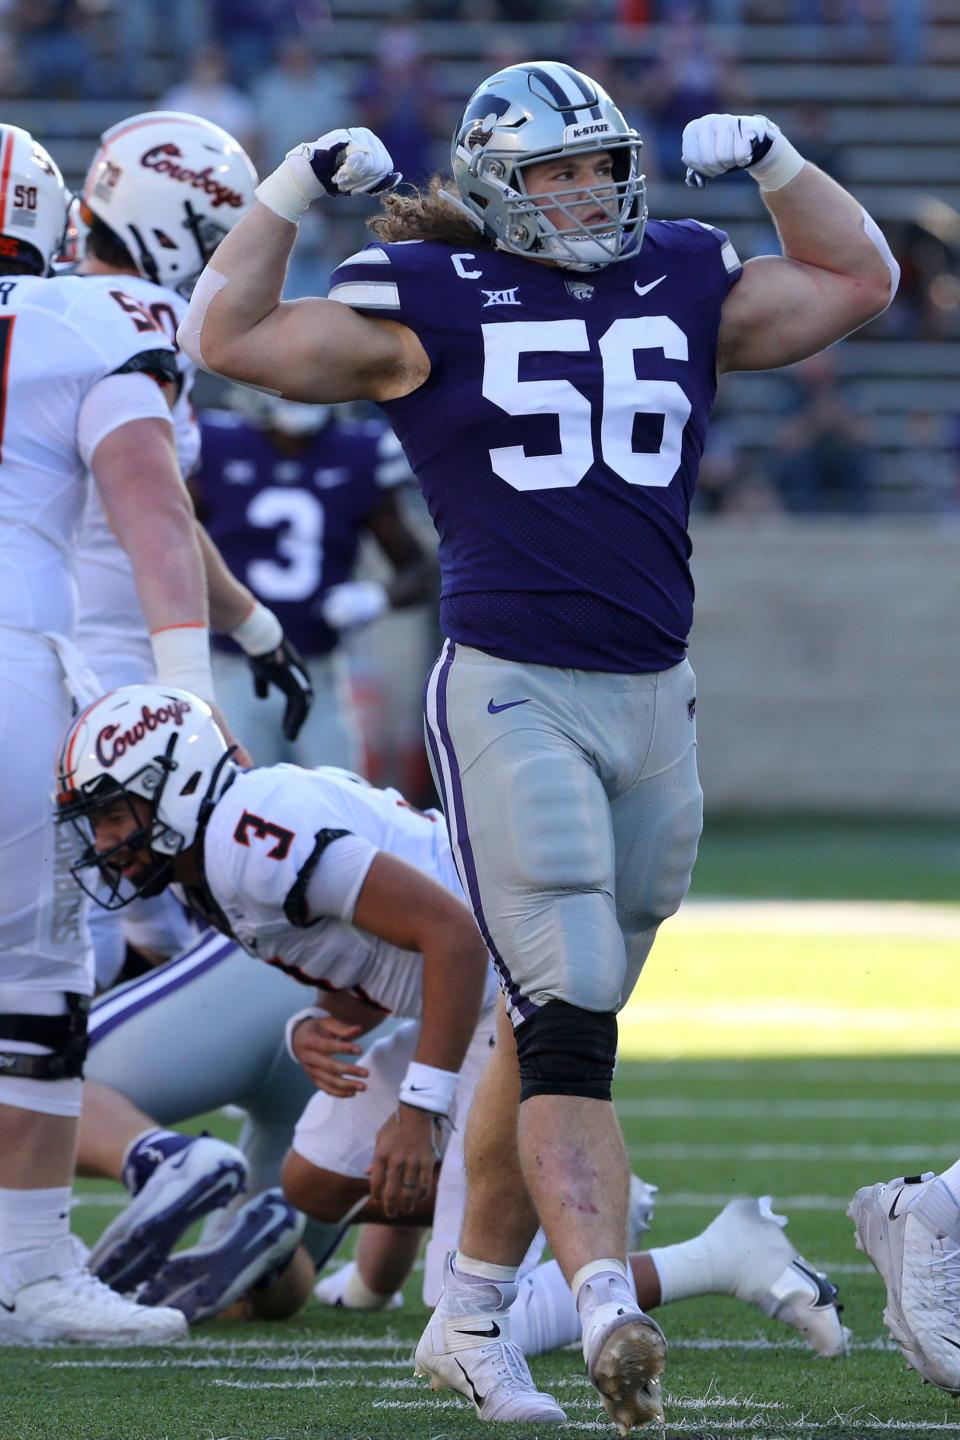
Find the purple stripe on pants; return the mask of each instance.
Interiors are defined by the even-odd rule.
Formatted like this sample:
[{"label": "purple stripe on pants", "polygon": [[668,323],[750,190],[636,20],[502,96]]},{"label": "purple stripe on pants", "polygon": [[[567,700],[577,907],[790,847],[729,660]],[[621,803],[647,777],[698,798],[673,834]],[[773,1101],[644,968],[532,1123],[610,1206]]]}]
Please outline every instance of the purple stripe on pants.
[{"label": "purple stripe on pants", "polygon": [[[538,1009],[534,1003],[522,995],[507,966],[494,944],[483,911],[477,873],[466,821],[463,793],[459,775],[459,769],[447,719],[447,683],[456,648],[454,642],[448,640],[448,653],[441,666],[437,687],[437,719],[441,740],[449,763],[452,791],[453,811],[456,821],[457,841],[464,869],[467,889],[480,930],[512,1004],[526,1020]],[[434,738],[428,721],[427,730],[433,752],[435,765],[442,784],[442,772]],[[450,797],[444,795],[445,809],[449,810]]]},{"label": "purple stripe on pants", "polygon": [[[101,1023],[97,1024],[97,1004],[93,1006],[90,1013],[89,1046],[91,1050],[122,1023],[161,1000],[240,951],[240,947],[227,936],[223,936],[211,955],[199,963],[195,963],[196,952],[210,944],[216,932],[208,931],[203,934],[193,946],[176,960],[170,962],[166,972],[166,982],[142,995],[138,993],[144,986],[146,981],[156,978],[156,971],[152,971],[129,986],[129,1002]],[[107,991],[102,998],[104,1004],[117,999],[117,991]]]}]

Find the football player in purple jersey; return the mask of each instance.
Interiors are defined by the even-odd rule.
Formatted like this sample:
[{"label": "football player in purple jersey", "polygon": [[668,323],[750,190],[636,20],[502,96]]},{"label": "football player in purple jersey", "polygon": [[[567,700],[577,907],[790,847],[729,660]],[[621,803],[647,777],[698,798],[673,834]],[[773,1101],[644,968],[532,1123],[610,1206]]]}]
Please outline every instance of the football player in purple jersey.
[{"label": "football player in purple jersey", "polygon": [[295,149],[257,191],[259,203],[222,243],[197,286],[179,338],[190,355],[213,370],[314,403],[366,397],[384,406],[418,479],[440,536],[442,652],[426,687],[427,740],[464,886],[500,972],[511,1022],[477,1093],[466,1136],[468,1192],[464,1225],[439,1306],[416,1350],[417,1371],[473,1400],[480,1417],[562,1420],[561,1407],[537,1391],[508,1330],[518,1262],[539,1218],[578,1303],[587,1372],[621,1431],[661,1418],[662,1332],[639,1308],[625,1281],[626,1155],[610,1100],[619,1010],[629,997],[661,921],[677,909],[687,889],[702,821],[695,755],[695,681],[685,655],[693,602],[687,517],[719,372],[785,365],[817,352],[884,311],[897,285],[898,268],[879,229],[854,198],[803,158],[766,116],[705,115],[685,129],[681,157],[694,184],[743,168],[756,180],[783,252],[741,263],[724,233],[697,221],[648,221],[639,137],[603,89],[567,65],[551,61],[512,65],[482,82],[453,134],[453,182],[436,178],[425,195],[387,195],[372,227],[378,240],[336,270],[328,298],[281,302],[281,286],[299,219],[315,198],[390,190],[397,179],[383,145],[368,130],[337,130]]},{"label": "football player in purple jersey", "polygon": [[[264,703],[251,697],[247,664],[229,641],[217,642],[213,662],[216,681],[243,720],[234,720],[259,763],[329,764],[360,769],[359,739],[339,647],[342,635],[370,623],[388,611],[428,601],[437,589],[437,564],[405,517],[397,489],[413,478],[396,436],[381,420],[345,418],[327,406],[299,404],[238,386],[234,409],[201,411],[201,459],[189,482],[201,517],[229,567],[277,617],[305,664],[316,703],[295,739],[281,734],[276,696]],[[387,581],[352,578],[360,541],[370,535],[394,572]]]}]

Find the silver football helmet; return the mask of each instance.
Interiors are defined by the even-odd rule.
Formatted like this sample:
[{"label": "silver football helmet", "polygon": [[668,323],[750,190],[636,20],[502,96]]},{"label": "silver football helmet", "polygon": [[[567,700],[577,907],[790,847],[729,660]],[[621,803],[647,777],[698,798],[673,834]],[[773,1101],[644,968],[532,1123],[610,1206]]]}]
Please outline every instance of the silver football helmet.
[{"label": "silver football helmet", "polygon": [[[454,134],[451,155],[453,172],[463,206],[501,248],[517,255],[548,259],[568,269],[591,270],[635,255],[641,246],[647,217],[644,176],[640,172],[641,139],[606,92],[590,78],[558,61],[535,61],[509,66],[484,81],[471,97]],[[523,174],[528,166],[560,156],[608,151],[614,164],[611,180],[588,188],[580,186],[530,193]],[[588,224],[579,222],[575,213],[587,200],[606,211],[610,219]],[[559,229],[544,212],[561,213],[570,224]]]}]

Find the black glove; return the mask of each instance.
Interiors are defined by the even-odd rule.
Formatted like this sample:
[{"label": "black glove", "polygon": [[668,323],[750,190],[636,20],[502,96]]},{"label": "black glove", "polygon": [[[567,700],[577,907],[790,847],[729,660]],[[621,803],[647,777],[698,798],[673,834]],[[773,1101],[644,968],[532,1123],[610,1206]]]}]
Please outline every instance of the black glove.
[{"label": "black glove", "polygon": [[286,696],[286,705],[282,723],[283,736],[290,741],[295,740],[306,719],[314,700],[314,694],[305,663],[295,647],[284,637],[278,649],[259,656],[245,656],[253,674],[255,696],[260,699],[265,699],[272,684]]}]

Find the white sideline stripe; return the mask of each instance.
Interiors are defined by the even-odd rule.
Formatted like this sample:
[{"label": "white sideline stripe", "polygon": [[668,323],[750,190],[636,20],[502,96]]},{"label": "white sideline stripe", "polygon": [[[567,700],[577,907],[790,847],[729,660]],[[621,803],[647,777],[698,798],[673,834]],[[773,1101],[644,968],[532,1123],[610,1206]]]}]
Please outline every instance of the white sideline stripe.
[{"label": "white sideline stripe", "polygon": [[938,1104],[931,1101],[906,1102],[882,1100],[833,1101],[777,1100],[757,1100],[732,1097],[728,1100],[694,1100],[678,1096],[659,1096],[642,1099],[616,1100],[616,1113],[625,1118],[674,1118],[773,1119],[876,1120],[927,1120],[939,1122],[960,1119],[960,1104]]},{"label": "white sideline stripe", "polygon": [[628,1147],[630,1158],[644,1164],[652,1160],[673,1161],[738,1159],[742,1160],[803,1162],[873,1160],[900,1164],[911,1162],[922,1169],[931,1167],[923,1163],[935,1157],[954,1160],[957,1154],[956,1142],[948,1144],[923,1146],[913,1145],[887,1146],[860,1144],[815,1145],[791,1144],[670,1144],[658,1145],[638,1144]]},{"label": "white sideline stripe", "polygon": [[686,901],[676,916],[669,921],[670,930],[716,928],[818,935],[876,936],[882,938],[949,940],[960,939],[960,906],[914,902],[730,900],[705,898]]},{"label": "white sideline stripe", "polygon": [[[364,1361],[322,1354],[310,1355],[310,1350],[327,1351],[334,1343],[341,1348],[353,1348],[364,1338],[370,1350],[387,1347],[366,1337],[344,1337],[335,1341],[284,1342],[273,1340],[236,1342],[235,1348],[261,1351],[282,1348],[285,1343],[294,1353],[272,1359],[259,1358],[256,1362],[259,1368],[275,1372],[322,1369],[407,1369],[408,1375],[412,1367],[411,1342],[404,1342],[404,1359],[389,1360],[374,1356]],[[49,1362],[49,1368],[71,1370],[94,1370],[107,1369],[141,1371],[160,1369],[247,1369],[250,1362],[244,1358],[201,1358],[185,1352],[205,1344],[209,1349],[233,1347],[233,1342],[185,1341],[183,1360],[169,1353],[160,1358],[129,1360],[115,1360],[107,1356],[99,1360],[65,1360]],[[707,1337],[672,1340],[669,1349],[699,1352],[730,1351],[755,1352],[792,1350],[809,1353],[809,1346],[800,1339],[771,1340],[758,1336],[754,1338]],[[868,1340],[854,1340],[851,1347],[854,1351],[895,1353],[899,1347],[885,1335]],[[298,1388],[321,1383],[312,1379],[308,1381],[264,1381],[261,1388]],[[329,1383],[347,1388],[364,1382],[351,1377]],[[392,1388],[398,1387],[399,1381],[388,1381]],[[394,1342],[389,1348],[398,1348]]]}]

